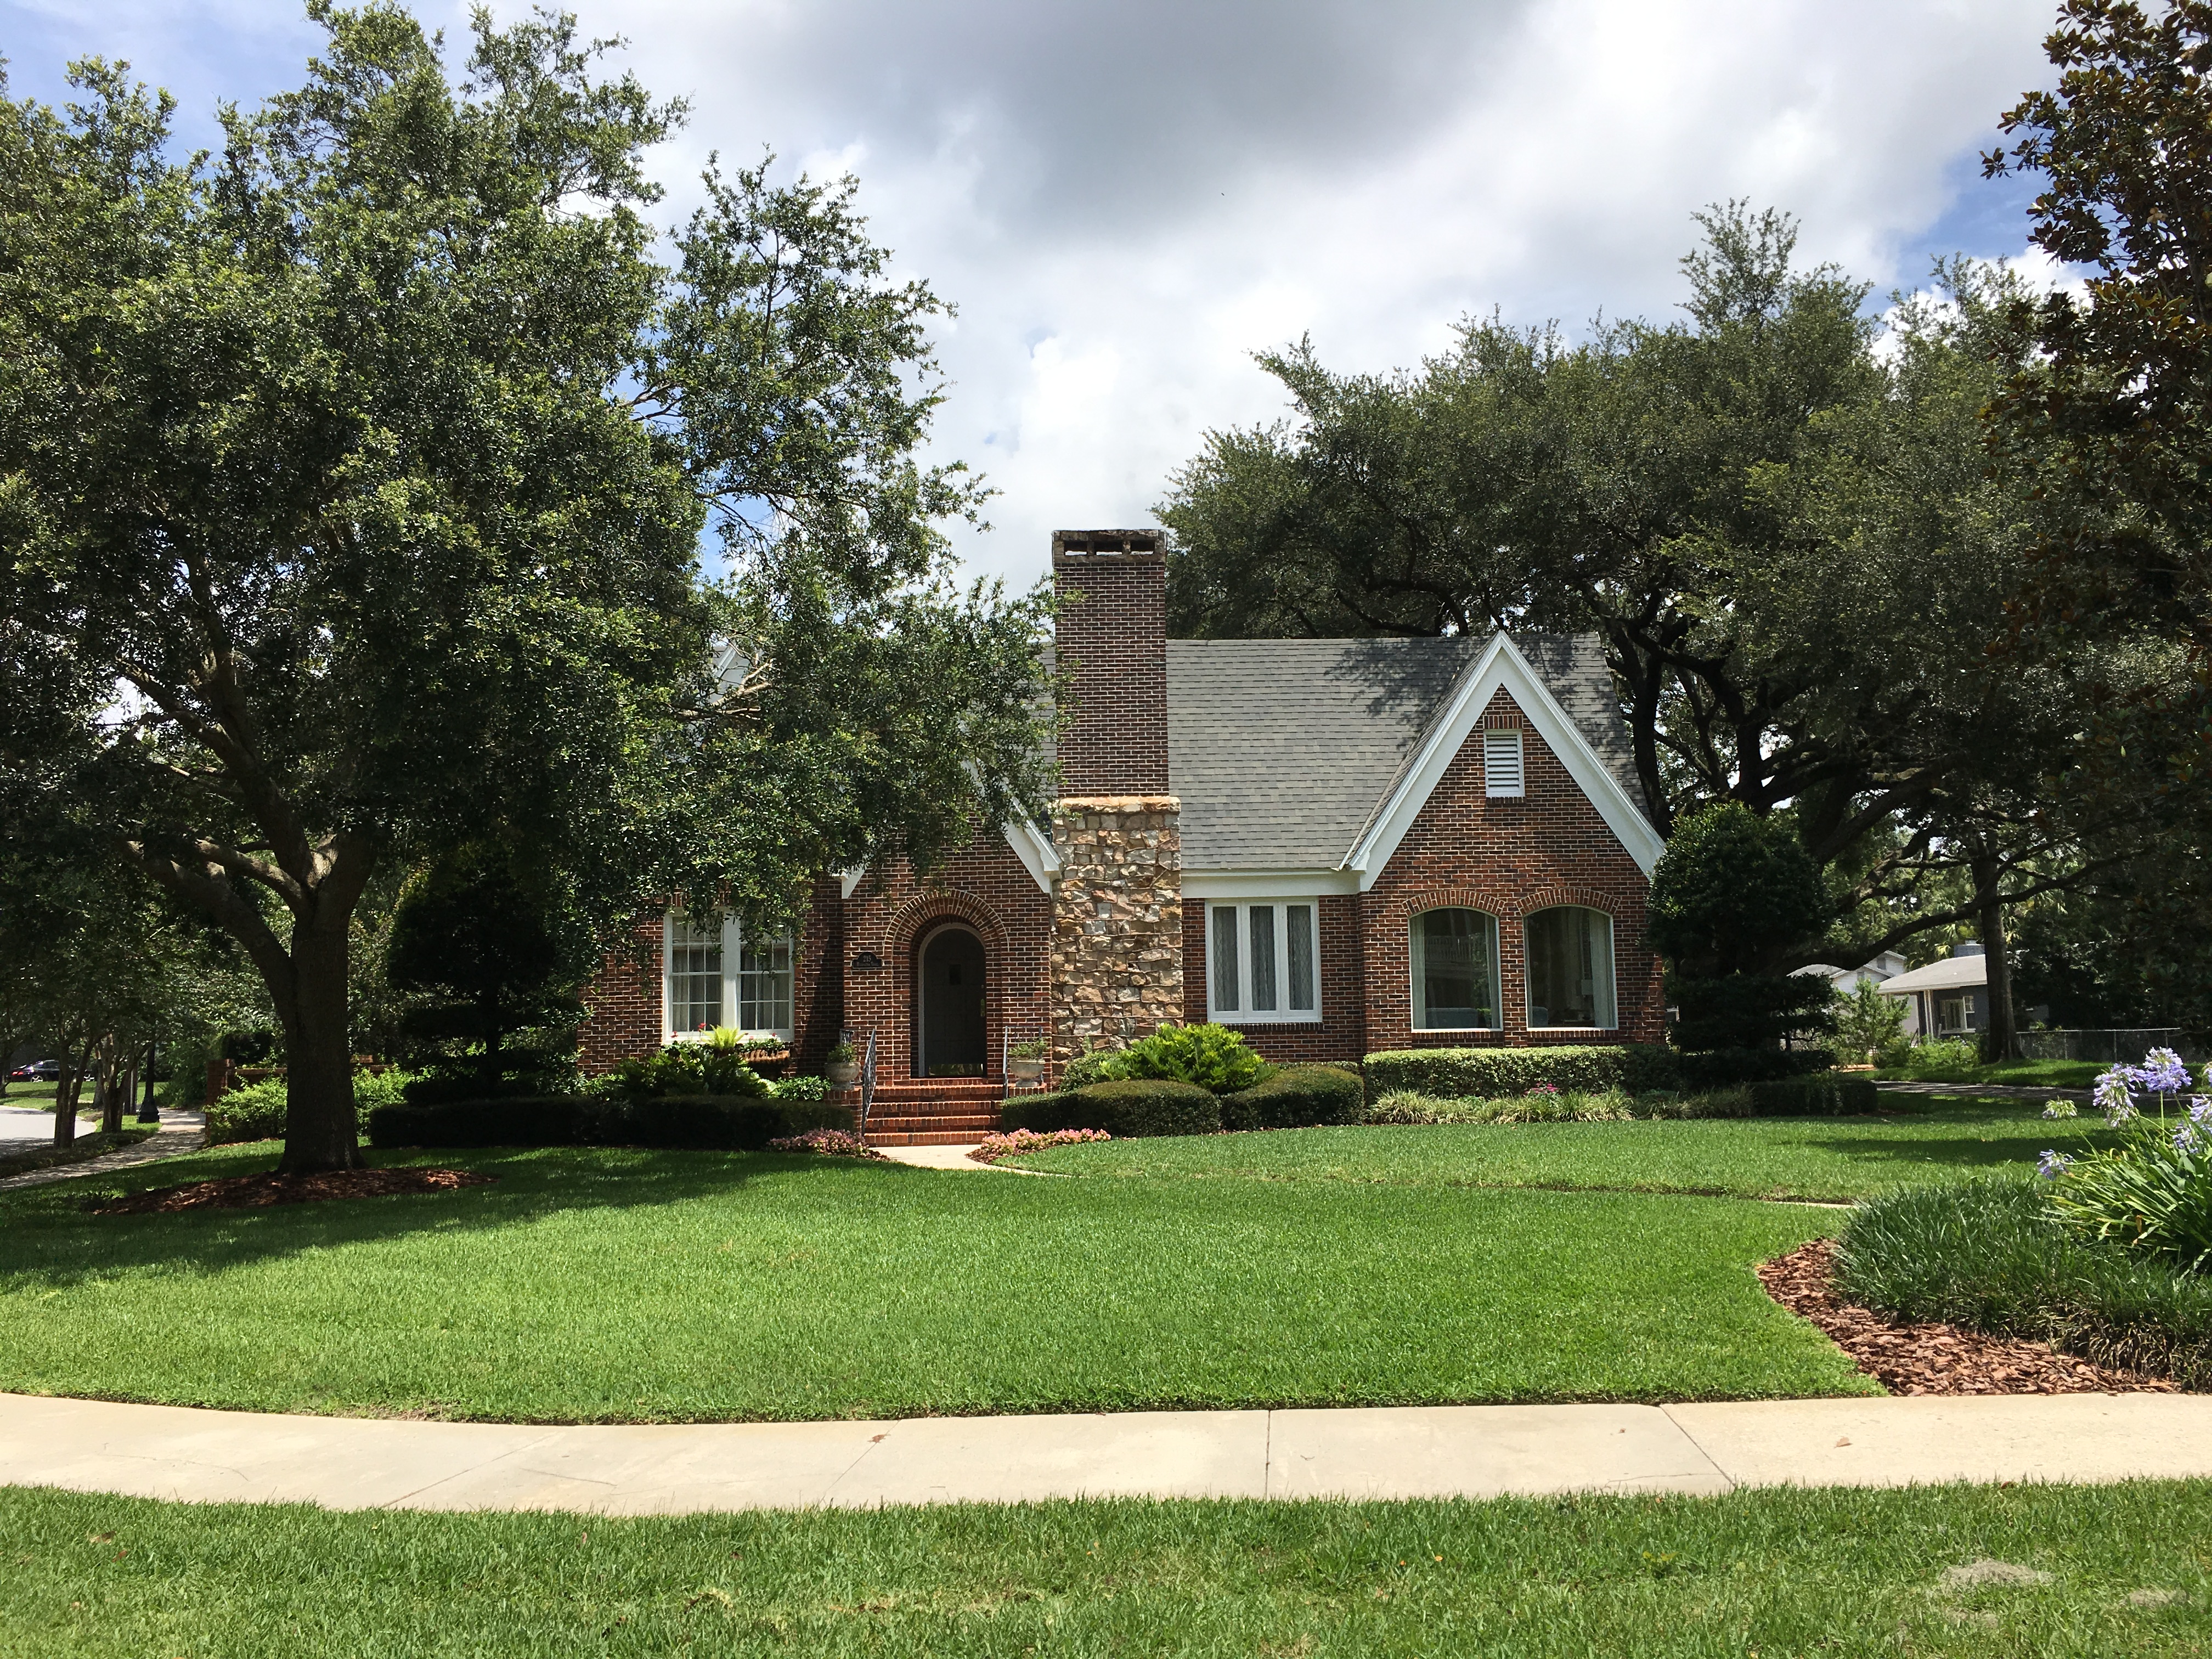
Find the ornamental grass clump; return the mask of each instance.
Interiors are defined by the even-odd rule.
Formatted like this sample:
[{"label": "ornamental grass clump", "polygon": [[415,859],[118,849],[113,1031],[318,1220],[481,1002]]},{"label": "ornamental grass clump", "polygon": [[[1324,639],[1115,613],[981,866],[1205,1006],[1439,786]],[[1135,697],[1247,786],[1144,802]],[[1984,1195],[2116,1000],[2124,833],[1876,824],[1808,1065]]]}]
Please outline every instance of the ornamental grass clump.
[{"label": "ornamental grass clump", "polygon": [[[2075,1157],[2049,1148],[2038,1159],[2049,1209],[2057,1222],[2081,1237],[2116,1243],[2124,1250],[2166,1260],[2184,1273],[2197,1273],[2212,1256],[2212,1097],[2185,1094],[2192,1083],[2189,1069],[2172,1049],[2153,1049],[2140,1066],[2114,1066],[2098,1079],[2092,1101],[2124,1139],[2116,1147]],[[2077,1115],[2071,1102],[2052,1102],[2044,1115],[2060,1120]],[[2138,1105],[2138,1091],[2156,1097],[2155,1117]],[[2212,1089],[2212,1066],[2208,1066],[2204,1086]]]}]

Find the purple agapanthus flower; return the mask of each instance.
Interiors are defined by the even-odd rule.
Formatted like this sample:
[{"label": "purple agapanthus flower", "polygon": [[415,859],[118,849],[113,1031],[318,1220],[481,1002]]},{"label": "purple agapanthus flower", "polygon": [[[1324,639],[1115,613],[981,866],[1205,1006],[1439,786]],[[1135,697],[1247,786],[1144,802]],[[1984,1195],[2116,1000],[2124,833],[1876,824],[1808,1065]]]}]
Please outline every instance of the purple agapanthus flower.
[{"label": "purple agapanthus flower", "polygon": [[2100,1076],[2093,1091],[2093,1102],[2112,1125],[2119,1125],[2135,1116],[2136,1109],[2129,1085],[2133,1075],[2130,1068],[2116,1066]]},{"label": "purple agapanthus flower", "polygon": [[2174,1149],[2184,1154],[2195,1154],[2206,1148],[2208,1142],[2206,1132],[2200,1122],[2185,1119],[2173,1125],[2171,1137]]},{"label": "purple agapanthus flower", "polygon": [[2149,1091],[2165,1094],[2179,1093],[2190,1088],[2191,1081],[2190,1072],[2176,1052],[2170,1048],[2150,1048],[2141,1066],[2134,1068],[2132,1080],[2136,1086]]},{"label": "purple agapanthus flower", "polygon": [[2055,1180],[2069,1167],[2073,1160],[2069,1156],[2053,1149],[2046,1149],[2039,1155],[2037,1166],[2039,1173],[2044,1179]]},{"label": "purple agapanthus flower", "polygon": [[2070,1119],[2078,1115],[2078,1106],[2069,1099],[2053,1098],[2047,1103],[2041,1115],[2046,1120]]}]

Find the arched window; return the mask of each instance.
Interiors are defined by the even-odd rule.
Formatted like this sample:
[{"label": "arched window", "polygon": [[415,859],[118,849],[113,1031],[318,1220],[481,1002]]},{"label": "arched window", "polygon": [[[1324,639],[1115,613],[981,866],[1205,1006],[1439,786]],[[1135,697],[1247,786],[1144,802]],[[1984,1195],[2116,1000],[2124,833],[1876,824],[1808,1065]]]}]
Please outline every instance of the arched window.
[{"label": "arched window", "polygon": [[1413,1030],[1498,1030],[1501,1022],[1496,920],[1483,912],[1464,908],[1437,908],[1417,914],[1411,918],[1410,958]]},{"label": "arched window", "polygon": [[1534,913],[1527,920],[1526,987],[1528,1025],[1533,1029],[1553,1028],[1613,1029],[1617,1024],[1611,917],[1601,912],[1580,906],[1564,906]]}]

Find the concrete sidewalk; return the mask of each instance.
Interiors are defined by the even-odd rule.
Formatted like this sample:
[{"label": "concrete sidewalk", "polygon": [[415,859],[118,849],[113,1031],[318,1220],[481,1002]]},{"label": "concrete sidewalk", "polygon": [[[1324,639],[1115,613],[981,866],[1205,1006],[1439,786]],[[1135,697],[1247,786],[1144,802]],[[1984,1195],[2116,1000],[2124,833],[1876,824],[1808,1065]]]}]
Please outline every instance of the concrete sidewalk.
[{"label": "concrete sidewalk", "polygon": [[335,1509],[542,1510],[630,1515],[1113,1496],[1394,1498],[1607,1492],[1716,1494],[1753,1485],[1887,1486],[1958,1480],[2107,1481],[2136,1476],[2212,1476],[2212,1395],[2095,1395],[1844,1399],[1702,1404],[1463,1407],[927,1419],[879,1421],[567,1427],[274,1415],[0,1395],[0,1481],[189,1501],[307,1501]]},{"label": "concrete sidewalk", "polygon": [[[164,1112],[156,1133],[137,1144],[96,1157],[0,1178],[0,1192],[103,1174],[185,1154],[202,1148],[205,1132],[204,1113],[197,1110]],[[35,1149],[11,1141],[6,1150],[14,1152]],[[51,1144],[52,1115],[45,1115]]]}]

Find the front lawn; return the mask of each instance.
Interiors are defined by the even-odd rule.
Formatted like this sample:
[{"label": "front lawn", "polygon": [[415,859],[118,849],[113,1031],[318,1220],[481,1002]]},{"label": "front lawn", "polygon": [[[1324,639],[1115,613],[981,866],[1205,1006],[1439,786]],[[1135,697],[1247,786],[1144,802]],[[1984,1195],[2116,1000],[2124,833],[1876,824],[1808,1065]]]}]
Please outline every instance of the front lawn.
[{"label": "front lawn", "polygon": [[2035,1105],[1938,1100],[1930,1109],[1905,1097],[1898,1113],[1862,1117],[1319,1128],[1227,1136],[1149,1139],[1061,1147],[1018,1160],[1022,1167],[1075,1174],[1278,1185],[1481,1186],[1854,1200],[1898,1187],[2031,1165],[2042,1148],[2094,1144],[2098,1119],[2046,1122]]},{"label": "front lawn", "polygon": [[[1768,1302],[1749,1269],[1838,1224],[1837,1212],[1729,1200],[1327,1182],[1073,1181],[779,1156],[583,1149],[422,1154],[403,1158],[495,1172],[498,1184],[457,1192],[255,1210],[91,1217],[82,1195],[270,1168],[267,1143],[0,1196],[0,1389],[264,1409],[436,1414],[528,1421],[786,1419],[1082,1409],[1801,1395],[1877,1391],[1824,1338]],[[1187,1143],[1209,1148],[1291,1140],[1265,1134]],[[1427,1132],[1370,1131],[1383,1144]]]},{"label": "front lawn", "polygon": [[209,1659],[388,1656],[1107,1654],[1366,1656],[1692,1656],[1899,1654],[2025,1659],[2203,1655],[2212,1638],[2211,1484],[2142,1482],[2114,1486],[1745,1492],[1717,1498],[1587,1498],[1347,1504],[1125,1501],[623,1519],[542,1514],[332,1513],[301,1506],[183,1505],[37,1490],[0,1492],[0,1535],[8,1541],[5,1650],[79,1659],[189,1654]]},{"label": "front lawn", "polygon": [[2057,1060],[2031,1060],[1922,1069],[1894,1067],[1879,1069],[1873,1074],[1879,1079],[1942,1082],[1964,1084],[1982,1083],[2013,1086],[2087,1089],[2109,1066],[2106,1062]]}]

